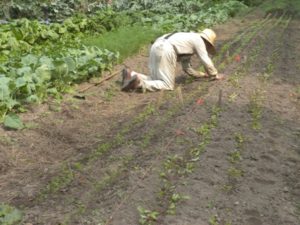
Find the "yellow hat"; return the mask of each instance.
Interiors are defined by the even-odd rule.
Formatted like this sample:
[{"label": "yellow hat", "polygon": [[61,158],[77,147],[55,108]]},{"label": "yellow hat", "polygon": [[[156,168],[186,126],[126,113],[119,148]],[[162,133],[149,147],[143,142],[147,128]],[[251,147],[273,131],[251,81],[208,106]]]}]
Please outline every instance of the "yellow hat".
[{"label": "yellow hat", "polygon": [[201,33],[200,31],[200,35],[206,42],[205,41],[207,49],[210,54],[215,54],[216,52],[214,44],[216,37],[216,33],[211,29],[204,29]]}]

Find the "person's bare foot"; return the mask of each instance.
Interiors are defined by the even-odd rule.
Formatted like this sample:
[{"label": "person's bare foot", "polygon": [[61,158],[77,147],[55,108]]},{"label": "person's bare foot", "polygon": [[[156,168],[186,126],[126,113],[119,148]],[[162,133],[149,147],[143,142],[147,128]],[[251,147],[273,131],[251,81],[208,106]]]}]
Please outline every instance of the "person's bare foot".
[{"label": "person's bare foot", "polygon": [[121,89],[123,91],[128,91],[136,89],[140,87],[141,86],[140,83],[141,82],[139,77],[137,75],[133,75],[130,79],[125,81]]},{"label": "person's bare foot", "polygon": [[131,77],[131,72],[130,68],[126,67],[122,70],[121,74],[122,80],[122,86],[124,85],[126,81],[130,80],[132,76]]}]

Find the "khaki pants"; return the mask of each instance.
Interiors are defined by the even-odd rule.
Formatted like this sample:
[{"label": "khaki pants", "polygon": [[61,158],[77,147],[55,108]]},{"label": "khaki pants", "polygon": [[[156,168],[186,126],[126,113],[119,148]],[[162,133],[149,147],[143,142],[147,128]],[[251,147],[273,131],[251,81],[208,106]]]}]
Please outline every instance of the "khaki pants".
[{"label": "khaki pants", "polygon": [[150,70],[150,77],[133,71],[132,75],[136,75],[140,78],[142,87],[145,90],[151,91],[164,90],[174,90],[175,82],[175,73],[177,56],[175,51],[172,45],[165,39],[161,38],[156,41],[152,46],[150,52],[149,66]]}]

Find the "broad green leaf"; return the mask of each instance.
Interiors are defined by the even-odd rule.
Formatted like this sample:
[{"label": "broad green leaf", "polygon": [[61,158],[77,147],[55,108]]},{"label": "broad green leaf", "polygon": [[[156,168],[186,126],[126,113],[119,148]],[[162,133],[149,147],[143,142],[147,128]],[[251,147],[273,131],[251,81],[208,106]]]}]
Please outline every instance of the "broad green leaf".
[{"label": "broad green leaf", "polygon": [[8,67],[0,64],[0,73],[8,73],[6,72],[10,69]]},{"label": "broad green leaf", "polygon": [[58,39],[59,37],[59,35],[55,32],[51,30],[49,30],[48,35],[50,37],[54,40]]},{"label": "broad green leaf", "polygon": [[47,89],[47,93],[50,94],[54,95],[58,94],[58,90],[55,88],[49,88],[51,89]]},{"label": "broad green leaf", "polygon": [[88,68],[88,73],[92,75],[93,74],[94,74],[98,71],[98,67],[96,66],[92,66]]},{"label": "broad green leaf", "polygon": [[8,40],[8,44],[11,49],[17,49],[19,46],[19,44],[16,38],[15,37],[12,37]]},{"label": "broad green leaf", "polygon": [[27,93],[30,95],[34,92],[36,91],[36,85],[33,83],[29,83],[26,85]]},{"label": "broad green leaf", "polygon": [[5,101],[6,107],[8,110],[12,110],[15,106],[19,106],[21,104],[19,102],[11,98],[9,98]]},{"label": "broad green leaf", "polygon": [[68,70],[71,72],[75,71],[76,67],[76,63],[75,63],[74,59],[70,58],[72,57],[67,57],[65,58],[64,59],[64,60],[68,67]]},{"label": "broad green leaf", "polygon": [[20,29],[16,28],[12,30],[14,31],[13,32],[17,40],[22,40],[24,36],[23,35],[23,34]]},{"label": "broad green leaf", "polygon": [[36,40],[36,37],[33,35],[28,35],[25,39],[25,41],[29,43],[30,44],[34,44]]},{"label": "broad green leaf", "polygon": [[85,55],[80,57],[79,57],[75,60],[77,60],[77,64],[80,66],[86,65],[88,62],[90,58],[91,57],[89,57]]},{"label": "broad green leaf", "polygon": [[190,16],[191,21],[192,20],[196,20],[197,19],[197,15],[194,14]]},{"label": "broad green leaf", "polygon": [[[4,63],[8,61],[9,57],[4,54],[1,54],[0,57],[0,63]],[[1,64],[0,66],[2,66]]]},{"label": "broad green leaf", "polygon": [[4,54],[4,55],[8,55],[11,54],[11,51],[7,50],[4,50],[0,52]]},{"label": "broad green leaf", "polygon": [[51,71],[49,67],[47,66],[49,65],[44,64],[42,65],[35,70],[36,75],[41,82],[49,81],[51,78]]},{"label": "broad green leaf", "polygon": [[32,72],[32,71],[31,67],[27,66],[17,69],[17,75],[20,76],[24,76],[28,74],[31,74]]},{"label": "broad green leaf", "polygon": [[54,62],[55,68],[55,72],[60,76],[62,76],[68,74],[69,70],[68,72],[68,67],[66,63],[63,61],[56,61]]},{"label": "broad green leaf", "polygon": [[30,103],[34,103],[39,102],[39,100],[38,96],[33,94],[34,95],[30,95],[30,96],[26,98],[26,102]]},{"label": "broad green leaf", "polygon": [[5,100],[10,98],[10,90],[9,85],[10,79],[6,77],[2,76],[0,76],[0,101],[5,101]]},{"label": "broad green leaf", "polygon": [[21,49],[26,52],[28,52],[33,48],[32,45],[31,45],[26,42],[22,40],[19,41],[20,46],[20,50]]},{"label": "broad green leaf", "polygon": [[62,26],[60,27],[59,28],[58,33],[60,33],[61,34],[66,33],[67,29],[66,27]]},{"label": "broad green leaf", "polygon": [[51,30],[42,30],[41,33],[41,37],[45,39],[49,38],[49,37],[53,40],[55,40],[59,38],[59,36],[55,31]]},{"label": "broad green leaf", "polygon": [[88,24],[87,19],[81,19],[83,20],[79,23],[79,27],[82,29],[84,29],[87,25]]},{"label": "broad green leaf", "polygon": [[18,77],[15,81],[16,88],[20,88],[21,87],[26,86],[27,83],[25,79],[23,78],[25,77]]},{"label": "broad green leaf", "polygon": [[29,54],[27,55],[23,57],[22,57],[21,61],[24,66],[29,66],[33,65],[33,66],[37,64],[38,60],[38,59],[35,55]]},{"label": "broad green leaf", "polygon": [[39,59],[39,63],[42,64],[48,65],[47,66],[50,70],[54,69],[53,59],[47,56],[43,56]]},{"label": "broad green leaf", "polygon": [[4,125],[6,128],[13,129],[17,130],[25,128],[24,127],[24,125],[21,120],[19,116],[13,113],[10,113],[6,115],[4,119]]}]

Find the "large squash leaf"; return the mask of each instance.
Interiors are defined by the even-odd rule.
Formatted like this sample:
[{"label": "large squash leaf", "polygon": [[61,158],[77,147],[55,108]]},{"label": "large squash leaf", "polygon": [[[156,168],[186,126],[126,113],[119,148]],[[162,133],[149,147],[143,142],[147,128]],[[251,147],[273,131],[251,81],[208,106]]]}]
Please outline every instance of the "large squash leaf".
[{"label": "large squash leaf", "polygon": [[7,128],[16,130],[23,129],[24,127],[24,125],[21,120],[19,116],[13,113],[9,113],[9,114],[5,116],[4,121],[4,126]]}]

